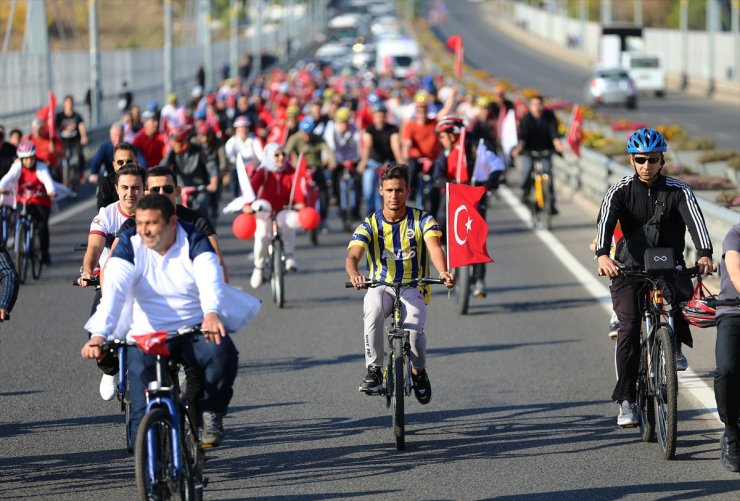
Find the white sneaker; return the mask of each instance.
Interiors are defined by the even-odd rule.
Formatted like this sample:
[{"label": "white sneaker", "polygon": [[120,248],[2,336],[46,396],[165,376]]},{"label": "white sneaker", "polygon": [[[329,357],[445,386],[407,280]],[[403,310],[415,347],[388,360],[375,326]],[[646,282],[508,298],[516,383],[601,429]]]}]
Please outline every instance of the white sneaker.
[{"label": "white sneaker", "polygon": [[620,405],[619,409],[619,413],[617,421],[618,426],[625,427],[633,427],[637,425],[638,421],[637,416],[635,412],[634,405],[630,403],[625,400]]},{"label": "white sneaker", "polygon": [[472,293],[474,297],[479,298],[486,298],[485,284],[483,280],[477,280],[475,283],[474,289]]},{"label": "white sneaker", "polygon": [[114,399],[116,394],[117,376],[113,376],[104,374],[101,379],[99,387],[99,390],[101,398],[106,401],[110,401]]},{"label": "white sneaker", "polygon": [[260,287],[264,283],[263,270],[259,268],[255,268],[253,272],[250,280],[250,284],[252,288],[256,289]]},{"label": "white sneaker", "polygon": [[292,257],[286,257],[285,265],[286,271],[290,272],[294,272],[298,269],[296,260]]},{"label": "white sneaker", "polygon": [[683,354],[680,345],[676,350],[676,371],[685,371],[688,367],[688,362],[686,358]]}]

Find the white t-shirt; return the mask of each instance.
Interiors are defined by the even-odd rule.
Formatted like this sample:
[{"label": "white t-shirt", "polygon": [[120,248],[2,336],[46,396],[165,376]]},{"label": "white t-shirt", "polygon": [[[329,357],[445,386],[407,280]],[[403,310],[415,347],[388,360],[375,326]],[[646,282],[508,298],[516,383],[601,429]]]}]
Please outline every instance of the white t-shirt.
[{"label": "white t-shirt", "polygon": [[106,245],[100,258],[99,263],[101,268],[104,266],[110,251],[110,246],[118,231],[122,224],[130,217],[123,212],[120,207],[120,201],[117,201],[107,206],[101,208],[99,212],[92,220],[89,233],[103,236],[106,240]]}]

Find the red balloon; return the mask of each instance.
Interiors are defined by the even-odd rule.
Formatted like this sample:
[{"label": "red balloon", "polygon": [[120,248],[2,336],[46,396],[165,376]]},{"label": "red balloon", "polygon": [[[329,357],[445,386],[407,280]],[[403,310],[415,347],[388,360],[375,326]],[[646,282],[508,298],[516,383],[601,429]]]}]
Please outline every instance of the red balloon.
[{"label": "red balloon", "polygon": [[446,44],[449,49],[454,52],[463,46],[463,38],[459,35],[452,35],[447,39]]},{"label": "red balloon", "polygon": [[311,207],[304,207],[298,211],[298,216],[299,222],[301,226],[304,230],[310,230],[314,229],[318,227],[320,223],[320,217],[319,213],[315,208]]},{"label": "red balloon", "polygon": [[252,214],[242,213],[233,220],[232,227],[232,232],[236,238],[246,240],[253,237],[256,229],[256,217]]}]

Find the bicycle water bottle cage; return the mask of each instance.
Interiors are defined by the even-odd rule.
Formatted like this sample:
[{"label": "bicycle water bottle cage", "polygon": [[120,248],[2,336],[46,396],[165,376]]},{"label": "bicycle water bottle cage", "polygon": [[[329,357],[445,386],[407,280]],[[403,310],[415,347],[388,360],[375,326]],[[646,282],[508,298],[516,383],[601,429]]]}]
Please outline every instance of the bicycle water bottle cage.
[{"label": "bicycle water bottle cage", "polygon": [[660,275],[673,272],[675,268],[674,252],[672,248],[660,247],[646,249],[644,253],[644,264],[646,273],[653,275]]}]

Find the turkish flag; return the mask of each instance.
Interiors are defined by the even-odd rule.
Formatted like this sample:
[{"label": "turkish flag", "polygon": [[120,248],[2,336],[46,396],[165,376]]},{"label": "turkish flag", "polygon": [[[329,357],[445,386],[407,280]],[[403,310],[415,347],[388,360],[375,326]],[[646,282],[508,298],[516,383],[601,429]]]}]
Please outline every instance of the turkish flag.
[{"label": "turkish flag", "polygon": [[488,225],[484,218],[479,214],[477,209],[479,201],[486,191],[485,186],[475,186],[447,183],[447,251],[448,267],[453,268],[480,263],[494,262],[489,255],[486,246],[488,230]]},{"label": "turkish flag", "polygon": [[283,123],[279,123],[281,124],[276,124],[271,128],[266,140],[266,143],[276,143],[283,146],[287,137],[287,126]]},{"label": "turkish flag", "polygon": [[53,91],[49,91],[49,103],[37,111],[36,115],[38,119],[46,122],[46,126],[49,134],[49,139],[52,140],[56,137],[55,119],[56,107],[56,99]]},{"label": "turkish flag", "polygon": [[583,109],[578,105],[574,105],[571,121],[567,137],[567,141],[576,156],[580,157],[580,146],[583,134]]},{"label": "turkish flag", "polygon": [[446,43],[449,49],[455,53],[455,63],[454,70],[456,78],[461,78],[462,72],[462,65],[464,58],[464,42],[462,37],[458,35],[452,35],[447,39]]},{"label": "turkish flag", "polygon": [[133,336],[139,348],[145,353],[149,355],[156,355],[169,356],[170,352],[167,343],[167,338],[168,334],[167,331],[158,331],[156,332]]}]

